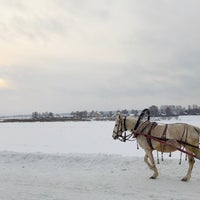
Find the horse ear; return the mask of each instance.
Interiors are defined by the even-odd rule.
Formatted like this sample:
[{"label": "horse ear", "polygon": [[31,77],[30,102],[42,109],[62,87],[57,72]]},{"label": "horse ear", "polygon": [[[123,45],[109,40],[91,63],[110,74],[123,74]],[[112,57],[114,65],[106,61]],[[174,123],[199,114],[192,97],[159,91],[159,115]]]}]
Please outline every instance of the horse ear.
[{"label": "horse ear", "polygon": [[122,116],[123,115],[119,112],[117,112],[116,115],[116,119],[120,119]]}]

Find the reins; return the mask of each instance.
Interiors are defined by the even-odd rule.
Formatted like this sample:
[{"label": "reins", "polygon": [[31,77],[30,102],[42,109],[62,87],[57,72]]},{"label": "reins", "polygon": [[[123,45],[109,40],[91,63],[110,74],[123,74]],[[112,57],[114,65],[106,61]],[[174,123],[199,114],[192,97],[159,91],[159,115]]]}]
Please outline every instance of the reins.
[{"label": "reins", "polygon": [[[174,148],[176,148],[176,150],[180,150],[179,151],[191,156],[192,156],[200,160],[200,158],[197,157],[193,154],[189,152],[185,151],[185,150],[175,146],[175,145],[168,143],[166,143],[166,139],[164,140],[163,140],[160,138],[155,137],[150,135],[148,135],[144,133],[136,133],[138,134],[146,137],[147,138],[154,140],[162,144],[170,146]],[[176,141],[185,145],[193,146],[191,147],[195,148],[199,148],[197,146],[191,145],[185,142],[180,141]]]},{"label": "reins", "polygon": [[127,131],[123,132],[125,134],[123,135],[118,137],[118,139],[122,142],[131,141],[135,141],[136,139],[137,138],[133,137],[133,133],[131,133],[127,135],[126,132]]}]

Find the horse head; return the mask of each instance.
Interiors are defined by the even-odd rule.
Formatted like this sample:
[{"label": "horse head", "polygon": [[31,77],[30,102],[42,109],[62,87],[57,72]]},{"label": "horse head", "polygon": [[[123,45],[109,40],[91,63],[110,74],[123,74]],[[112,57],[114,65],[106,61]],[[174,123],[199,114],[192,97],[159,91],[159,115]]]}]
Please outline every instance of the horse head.
[{"label": "horse head", "polygon": [[114,138],[112,139],[119,139],[117,138],[122,137],[122,133],[124,132],[123,121],[123,116],[119,113],[118,112],[116,116],[115,125],[113,131],[112,137]]}]

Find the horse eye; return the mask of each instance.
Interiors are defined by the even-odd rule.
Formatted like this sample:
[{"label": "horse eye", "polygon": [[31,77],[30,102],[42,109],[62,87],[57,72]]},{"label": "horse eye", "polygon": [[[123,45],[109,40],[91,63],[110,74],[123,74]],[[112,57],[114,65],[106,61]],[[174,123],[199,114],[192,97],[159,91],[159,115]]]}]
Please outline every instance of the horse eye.
[{"label": "horse eye", "polygon": [[115,124],[115,127],[117,127],[117,124]]}]

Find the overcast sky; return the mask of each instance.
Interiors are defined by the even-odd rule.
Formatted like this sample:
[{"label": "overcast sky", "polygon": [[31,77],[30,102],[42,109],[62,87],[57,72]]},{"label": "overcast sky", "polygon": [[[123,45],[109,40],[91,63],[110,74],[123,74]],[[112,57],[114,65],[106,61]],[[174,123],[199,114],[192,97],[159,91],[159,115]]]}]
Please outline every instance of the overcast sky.
[{"label": "overcast sky", "polygon": [[48,111],[57,112],[69,112],[79,110],[95,110],[140,109],[154,105],[161,105],[172,104],[185,106],[195,104],[200,105],[200,0],[194,0],[98,0],[0,0],[0,114],[17,114]]}]

